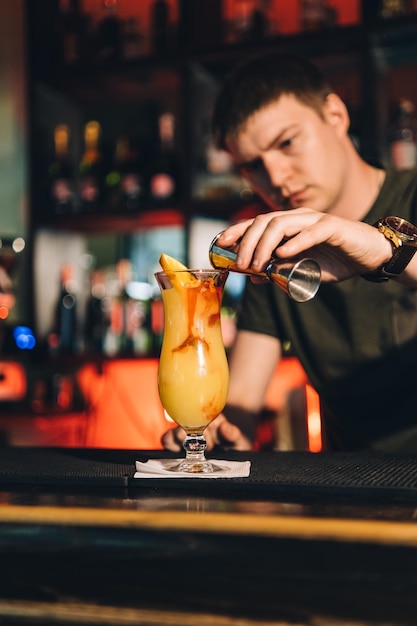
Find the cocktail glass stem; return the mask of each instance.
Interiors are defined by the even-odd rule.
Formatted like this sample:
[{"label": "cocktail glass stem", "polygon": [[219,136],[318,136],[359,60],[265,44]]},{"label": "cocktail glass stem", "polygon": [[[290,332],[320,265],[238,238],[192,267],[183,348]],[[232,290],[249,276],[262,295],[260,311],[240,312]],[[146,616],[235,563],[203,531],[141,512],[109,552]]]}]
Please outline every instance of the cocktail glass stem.
[{"label": "cocktail glass stem", "polygon": [[192,433],[186,435],[183,445],[186,455],[185,459],[180,463],[179,467],[180,471],[203,472],[212,472],[214,468],[210,462],[205,457],[205,452],[207,445],[204,434]]}]

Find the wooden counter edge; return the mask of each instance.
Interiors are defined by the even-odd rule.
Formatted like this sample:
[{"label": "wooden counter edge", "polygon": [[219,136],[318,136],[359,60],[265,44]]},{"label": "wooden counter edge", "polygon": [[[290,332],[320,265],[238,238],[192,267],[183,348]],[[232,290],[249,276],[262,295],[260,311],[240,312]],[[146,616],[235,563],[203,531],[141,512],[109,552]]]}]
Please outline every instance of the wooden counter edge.
[{"label": "wooden counter edge", "polygon": [[33,524],[120,528],[138,529],[155,531],[190,532],[283,538],[292,538],[310,540],[333,540],[345,542],[358,542],[378,544],[417,546],[417,523],[406,521],[396,521],[326,518],[287,516],[271,516],[245,513],[181,512],[173,510],[157,511],[114,510],[98,508],[90,508],[43,506],[0,505],[0,524]]}]

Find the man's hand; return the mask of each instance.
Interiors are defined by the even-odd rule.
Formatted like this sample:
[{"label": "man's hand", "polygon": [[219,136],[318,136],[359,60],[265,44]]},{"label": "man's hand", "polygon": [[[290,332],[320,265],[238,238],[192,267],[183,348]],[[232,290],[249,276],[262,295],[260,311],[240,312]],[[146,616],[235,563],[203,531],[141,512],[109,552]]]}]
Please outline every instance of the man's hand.
[{"label": "man's hand", "polygon": [[354,276],[374,271],[392,257],[392,246],[378,230],[372,226],[356,220],[351,220],[305,208],[298,208],[293,210],[273,212],[259,215],[253,219],[233,225],[225,230],[218,239],[219,245],[229,246],[239,241],[239,249],[236,263],[239,268],[244,270],[250,267],[257,272],[263,271],[272,256],[279,258],[294,258],[306,256],[317,261],[321,269],[323,282],[342,281]]},{"label": "man's hand", "polygon": [[[217,446],[223,447],[225,449],[229,449],[247,451],[252,449],[252,445],[248,438],[245,437],[238,427],[228,421],[224,415],[219,415],[206,429],[204,432],[207,444],[207,450],[210,450]],[[181,428],[177,427],[171,429],[164,434],[162,438],[162,443],[165,449],[175,452],[181,451],[183,442],[185,437],[185,431]]]}]

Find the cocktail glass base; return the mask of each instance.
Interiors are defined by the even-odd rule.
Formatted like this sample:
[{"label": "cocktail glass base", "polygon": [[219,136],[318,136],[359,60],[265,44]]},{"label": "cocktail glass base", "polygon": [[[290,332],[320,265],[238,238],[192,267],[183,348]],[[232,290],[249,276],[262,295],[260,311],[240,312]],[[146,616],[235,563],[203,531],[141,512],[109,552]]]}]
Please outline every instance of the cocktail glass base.
[{"label": "cocktail glass base", "polygon": [[187,458],[180,462],[173,470],[179,472],[183,472],[196,474],[201,473],[209,473],[214,472],[220,470],[220,467],[214,465],[204,457],[200,459]]},{"label": "cocktail glass base", "polygon": [[210,473],[219,471],[222,469],[205,458],[205,452],[207,445],[204,435],[197,433],[190,433],[186,435],[183,445],[186,455],[185,459],[181,460],[180,463],[170,468],[171,471],[191,473],[195,474],[202,473]]}]

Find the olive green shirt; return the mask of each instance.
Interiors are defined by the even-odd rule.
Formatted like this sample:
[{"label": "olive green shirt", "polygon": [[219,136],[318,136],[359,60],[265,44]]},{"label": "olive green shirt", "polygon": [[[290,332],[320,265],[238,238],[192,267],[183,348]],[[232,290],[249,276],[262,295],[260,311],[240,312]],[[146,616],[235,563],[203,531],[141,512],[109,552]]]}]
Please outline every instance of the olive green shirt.
[{"label": "olive green shirt", "polygon": [[[320,395],[326,446],[330,449],[357,449],[370,447],[378,441],[417,426],[417,290],[403,286],[392,280],[381,283],[368,282],[359,276],[339,283],[322,284],[315,298],[306,303],[296,303],[272,283],[256,284],[247,281],[238,322],[238,328],[276,337],[282,341],[290,341],[293,352],[303,365],[311,383]],[[400,172],[389,171],[376,201],[363,221],[373,225],[381,216],[398,215],[417,225],[417,170]]]}]

